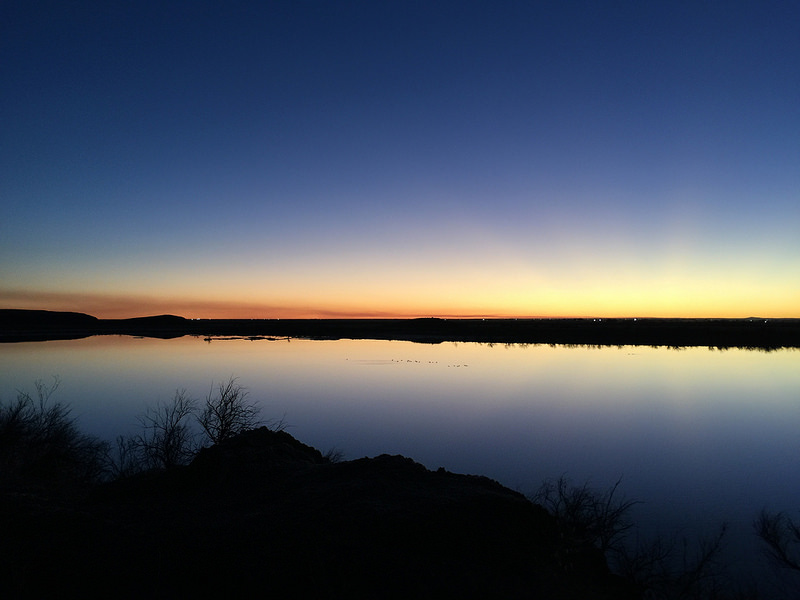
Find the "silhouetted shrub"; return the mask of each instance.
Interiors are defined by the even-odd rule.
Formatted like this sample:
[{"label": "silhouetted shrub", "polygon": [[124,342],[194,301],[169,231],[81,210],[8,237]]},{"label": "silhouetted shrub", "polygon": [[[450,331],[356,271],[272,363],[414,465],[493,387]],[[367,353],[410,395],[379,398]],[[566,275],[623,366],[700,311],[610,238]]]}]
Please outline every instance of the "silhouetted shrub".
[{"label": "silhouetted shrub", "polygon": [[323,455],[324,461],[331,463],[338,463],[344,461],[344,451],[336,447],[332,447],[326,451]]},{"label": "silhouetted shrub", "polygon": [[[187,395],[186,390],[178,389],[171,402],[159,402],[155,405],[147,407],[144,414],[139,416],[139,421],[142,431],[129,442],[124,440],[118,442],[118,450],[127,452],[135,449],[141,465],[147,469],[170,468],[188,463],[198,450],[197,437],[192,425],[196,409],[196,401]],[[130,466],[131,460],[124,464]]]},{"label": "silhouetted shrub", "polygon": [[[723,522],[714,536],[700,537],[694,544],[686,538],[666,538],[660,535],[648,542],[638,543],[630,548],[623,548],[614,556],[614,571],[637,584],[647,598],[685,600],[696,600],[738,598],[744,597],[731,582],[721,557],[728,525]],[[752,598],[759,596],[747,595]]]},{"label": "silhouetted shrub", "polygon": [[765,549],[768,559],[776,566],[793,571],[800,572],[800,524],[781,512],[771,513],[763,509],[754,525],[757,535],[765,543]]},{"label": "silhouetted shrub", "polygon": [[631,508],[640,502],[619,497],[620,479],[605,491],[592,490],[587,484],[579,486],[562,477],[556,480],[546,480],[530,500],[540,504],[554,516],[558,525],[560,546],[558,558],[562,568],[569,570],[578,561],[585,559],[588,548],[598,549],[604,554],[613,572],[634,583],[646,598],[688,600],[733,598],[720,558],[727,526],[724,522],[714,537],[700,538],[696,544],[690,544],[686,538],[680,540],[657,537],[646,543],[629,543],[628,537],[634,525],[630,517]]},{"label": "silhouetted shrub", "polygon": [[562,539],[567,543],[579,546],[593,546],[605,553],[620,549],[623,540],[633,525],[630,519],[630,510],[638,501],[621,498],[617,495],[620,479],[604,493],[593,490],[586,484],[579,486],[571,484],[564,476],[556,480],[546,480],[530,500],[540,504],[554,516],[558,522]]},{"label": "silhouetted shrub", "polygon": [[90,482],[102,480],[106,473],[109,447],[107,443],[79,431],[70,415],[70,408],[60,403],[52,403],[49,399],[58,387],[60,382],[57,376],[49,387],[40,380],[35,382],[36,398],[25,392],[19,392],[16,402],[0,405],[0,471],[4,480],[10,482],[37,482],[47,484],[73,482]]},{"label": "silhouetted shrub", "polygon": [[116,439],[116,446],[109,454],[109,471],[111,479],[120,479],[134,475],[143,471],[147,468],[140,441],[137,436],[127,436],[119,435]]},{"label": "silhouetted shrub", "polygon": [[235,377],[231,377],[227,382],[218,384],[217,395],[210,391],[206,398],[204,406],[198,417],[198,421],[203,431],[212,444],[217,444],[247,430],[253,429],[262,424],[258,416],[261,409],[257,404],[247,400],[248,390],[240,385]]},{"label": "silhouetted shrub", "polygon": [[177,390],[172,400],[147,407],[144,413],[138,417],[141,432],[130,437],[118,436],[114,455],[110,461],[110,471],[114,478],[121,478],[152,469],[166,469],[190,463],[205,441],[217,444],[243,432],[263,426],[278,432],[285,427],[284,420],[266,422],[259,419],[260,407],[247,399],[248,391],[232,376],[227,382],[218,385],[216,395],[212,389],[206,398],[202,409],[198,410],[197,401],[191,398],[185,390]]}]

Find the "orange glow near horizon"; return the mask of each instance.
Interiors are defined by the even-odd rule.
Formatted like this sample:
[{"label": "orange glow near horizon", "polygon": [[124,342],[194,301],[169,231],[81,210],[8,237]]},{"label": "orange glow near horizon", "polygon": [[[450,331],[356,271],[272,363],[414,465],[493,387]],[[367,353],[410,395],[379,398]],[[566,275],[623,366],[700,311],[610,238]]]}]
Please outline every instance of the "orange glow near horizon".
[{"label": "orange glow near horizon", "polygon": [[101,318],[126,318],[159,314],[173,314],[189,318],[244,319],[297,318],[405,318],[430,317],[455,318],[513,318],[624,317],[683,318],[744,318],[754,316],[774,318],[799,318],[797,308],[800,304],[800,293],[784,297],[762,293],[746,295],[745,291],[722,285],[714,295],[692,287],[668,290],[657,296],[621,285],[616,288],[593,288],[582,293],[567,289],[545,289],[538,293],[514,295],[472,293],[462,298],[443,296],[438,302],[434,297],[396,295],[392,300],[389,293],[376,295],[371,298],[348,298],[344,295],[319,296],[316,302],[284,298],[279,302],[260,302],[255,294],[243,295],[229,300],[224,298],[207,299],[186,297],[127,296],[96,293],[0,293],[0,308],[17,308],[81,312]]},{"label": "orange glow near horizon", "polygon": [[[248,11],[185,10],[186,23],[156,18],[133,2],[117,11],[69,10],[59,16],[60,31],[82,35],[56,35],[33,3],[14,13],[23,25],[4,39],[2,113],[6,118],[0,165],[0,308],[76,311],[108,319],[170,314],[191,318],[748,318],[800,318],[800,184],[796,65],[785,57],[800,39],[782,7],[760,8],[755,28],[752,7],[732,3],[722,23],[716,9],[676,10],[665,2],[589,11],[559,2],[531,11],[511,3],[446,3],[398,11],[379,2],[338,6],[287,2],[280,12],[261,2]],[[130,46],[131,30],[149,43]],[[104,57],[86,69],[86,56]],[[190,73],[174,85],[176,73]]]}]

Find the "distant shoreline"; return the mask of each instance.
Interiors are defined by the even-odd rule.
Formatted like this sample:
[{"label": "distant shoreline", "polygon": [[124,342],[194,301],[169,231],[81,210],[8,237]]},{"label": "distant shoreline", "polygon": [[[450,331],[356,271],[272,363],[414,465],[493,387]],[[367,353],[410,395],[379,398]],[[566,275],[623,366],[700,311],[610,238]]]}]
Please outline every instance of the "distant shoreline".
[{"label": "distant shoreline", "polygon": [[637,345],[683,347],[696,346],[771,349],[800,347],[800,319],[673,319],[651,318],[543,319],[475,318],[453,319],[429,318],[407,319],[200,319],[192,320],[170,315],[121,319],[100,319],[83,313],[6,309],[0,309],[0,342],[40,341],[83,338],[98,335],[125,335],[167,339],[185,336],[218,337],[273,337],[323,339],[365,339],[400,340],[424,343],[461,342],[585,345]]}]

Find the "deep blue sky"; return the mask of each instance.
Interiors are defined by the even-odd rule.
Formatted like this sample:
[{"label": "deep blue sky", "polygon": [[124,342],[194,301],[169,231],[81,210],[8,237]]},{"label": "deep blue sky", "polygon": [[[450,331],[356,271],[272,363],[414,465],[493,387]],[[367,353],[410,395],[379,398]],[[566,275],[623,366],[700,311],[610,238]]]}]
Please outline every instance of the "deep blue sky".
[{"label": "deep blue sky", "polygon": [[246,316],[398,314],[704,316],[800,316],[800,3],[788,2],[45,2],[11,0],[0,7],[0,195],[0,306],[80,310],[111,316],[175,311],[186,316]]}]

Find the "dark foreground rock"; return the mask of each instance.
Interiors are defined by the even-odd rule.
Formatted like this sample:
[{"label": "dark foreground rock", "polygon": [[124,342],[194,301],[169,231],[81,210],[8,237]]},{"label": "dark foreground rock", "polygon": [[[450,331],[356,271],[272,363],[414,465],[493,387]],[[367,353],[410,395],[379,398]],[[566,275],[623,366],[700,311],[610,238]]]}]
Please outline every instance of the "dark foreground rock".
[{"label": "dark foreground rock", "polygon": [[629,586],[609,573],[601,554],[559,539],[553,518],[537,504],[487,478],[429,470],[407,458],[387,455],[333,464],[286,433],[258,429],[201,452],[190,466],[103,485],[87,493],[4,490],[0,498],[1,589],[3,598],[31,598],[59,596],[122,598],[236,597],[323,598],[634,598]]}]

